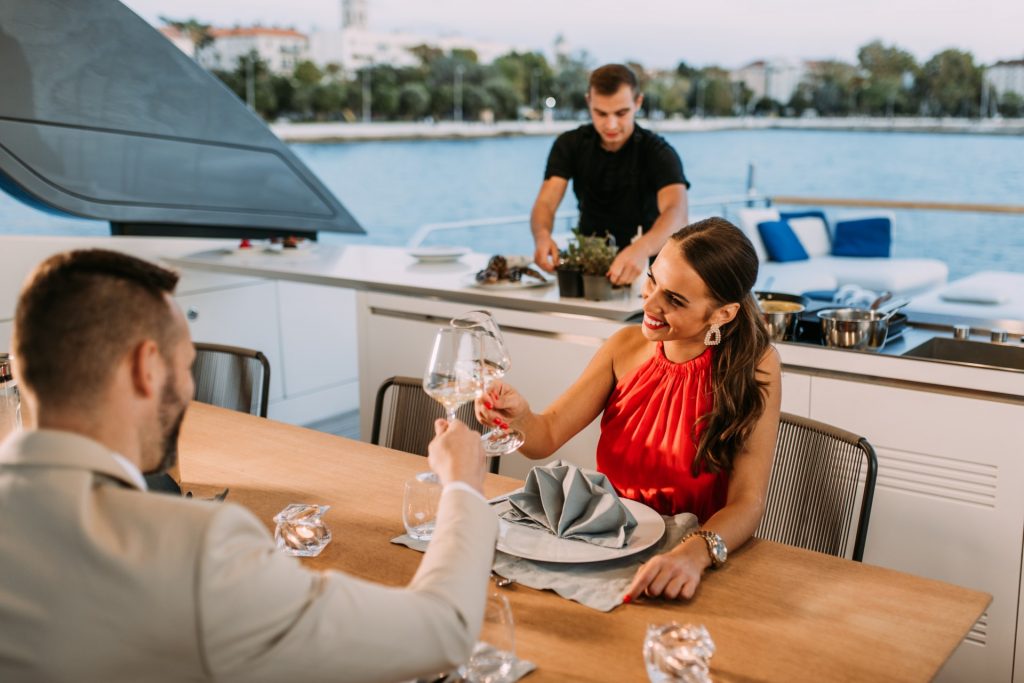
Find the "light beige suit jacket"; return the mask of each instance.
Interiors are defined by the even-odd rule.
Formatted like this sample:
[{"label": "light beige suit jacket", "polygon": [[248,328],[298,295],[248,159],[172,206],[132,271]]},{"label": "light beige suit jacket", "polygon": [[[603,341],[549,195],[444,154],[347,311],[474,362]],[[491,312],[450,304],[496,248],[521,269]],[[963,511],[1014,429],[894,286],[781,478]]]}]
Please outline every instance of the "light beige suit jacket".
[{"label": "light beige suit jacket", "polygon": [[497,529],[496,515],[482,499],[465,490],[448,489],[442,497],[436,535],[407,589],[387,588],[335,572],[308,572],[296,560],[277,551],[264,525],[244,508],[228,503],[210,503],[139,491],[105,446],[68,432],[38,431],[18,434],[0,446],[0,682],[31,681],[236,681],[240,682],[395,681],[449,669],[467,659],[480,627]]}]

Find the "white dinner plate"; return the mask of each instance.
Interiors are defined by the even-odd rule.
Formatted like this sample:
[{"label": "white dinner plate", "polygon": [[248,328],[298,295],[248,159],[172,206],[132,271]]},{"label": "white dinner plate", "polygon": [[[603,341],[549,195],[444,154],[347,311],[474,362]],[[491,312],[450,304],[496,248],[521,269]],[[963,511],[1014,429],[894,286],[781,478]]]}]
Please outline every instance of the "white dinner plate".
[{"label": "white dinner plate", "polygon": [[554,283],[555,279],[549,278],[539,281],[525,274],[519,282],[513,282],[506,280],[500,280],[494,283],[483,283],[476,280],[476,272],[467,275],[464,279],[464,284],[467,286],[482,289],[501,291],[508,290],[517,290],[548,286]]},{"label": "white dinner plate", "polygon": [[466,254],[470,253],[470,249],[463,247],[455,247],[438,246],[434,247],[418,247],[409,249],[408,254],[422,263],[439,263],[456,261]]},{"label": "white dinner plate", "polygon": [[[509,523],[499,517],[499,533],[497,549],[508,554],[532,560],[563,563],[583,563],[617,559],[638,553],[656,544],[663,536],[665,529],[664,519],[658,512],[643,504],[629,499],[621,498],[625,506],[636,517],[637,525],[626,545],[618,549],[599,546],[579,540],[560,538],[541,528]],[[494,506],[499,514],[509,509],[511,505],[507,500]]]}]

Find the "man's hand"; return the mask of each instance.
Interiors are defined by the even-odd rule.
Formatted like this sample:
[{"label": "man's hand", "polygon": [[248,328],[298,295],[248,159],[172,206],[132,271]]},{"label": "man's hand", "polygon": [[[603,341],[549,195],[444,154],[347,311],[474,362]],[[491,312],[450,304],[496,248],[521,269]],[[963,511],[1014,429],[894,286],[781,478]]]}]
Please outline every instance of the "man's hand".
[{"label": "man's hand", "polygon": [[637,277],[646,272],[649,263],[647,254],[634,243],[621,250],[614,260],[608,271],[608,276],[613,285],[624,285],[632,283]]},{"label": "man's hand", "polygon": [[437,419],[435,423],[435,437],[428,446],[428,460],[430,467],[438,476],[442,485],[461,480],[481,492],[486,471],[484,456],[479,434],[471,430],[464,424],[458,421],[450,423],[443,419]]},{"label": "man's hand", "polygon": [[548,235],[535,238],[535,249],[534,262],[543,270],[547,272],[553,272],[559,264],[559,250],[554,240]]}]

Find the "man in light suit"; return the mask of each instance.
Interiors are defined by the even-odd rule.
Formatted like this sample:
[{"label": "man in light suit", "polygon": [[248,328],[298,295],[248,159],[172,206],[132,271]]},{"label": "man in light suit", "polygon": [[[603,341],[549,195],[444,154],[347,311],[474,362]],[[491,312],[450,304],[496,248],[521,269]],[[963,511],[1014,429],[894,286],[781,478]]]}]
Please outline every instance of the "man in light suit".
[{"label": "man in light suit", "polygon": [[0,679],[6,683],[26,681],[394,681],[451,669],[468,658],[480,628],[497,529],[496,517],[480,493],[486,468],[477,435],[460,423],[438,422],[428,461],[444,485],[435,535],[414,578],[405,589],[388,588],[334,572],[312,572],[277,550],[263,524],[243,507],[145,493],[142,474],[164,470],[175,462],[177,433],[194,388],[189,368],[194,355],[186,322],[170,297],[178,278],[174,273],[124,254],[94,249],[53,256],[35,270],[22,291],[16,313],[13,350],[30,424],[0,445]]}]

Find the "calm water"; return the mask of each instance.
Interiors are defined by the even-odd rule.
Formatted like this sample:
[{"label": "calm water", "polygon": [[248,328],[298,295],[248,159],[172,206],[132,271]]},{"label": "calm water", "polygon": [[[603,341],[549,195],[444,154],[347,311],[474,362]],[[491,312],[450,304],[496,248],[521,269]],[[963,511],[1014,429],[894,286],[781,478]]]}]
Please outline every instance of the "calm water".
[{"label": "calm water", "polygon": [[[691,184],[691,201],[743,193],[748,162],[756,164],[758,189],[765,194],[1009,204],[1024,204],[1024,138],[1003,136],[793,131],[722,131],[665,135],[681,154]],[[553,138],[528,137],[457,141],[407,141],[293,145],[295,151],[344,203],[368,231],[367,237],[325,236],[324,241],[402,245],[424,223],[529,213]],[[898,211],[894,237],[894,255],[936,257],[948,262],[953,278],[984,269],[1024,271],[1024,216]],[[0,194],[0,232],[44,234],[106,234],[106,223],[61,218],[37,212]],[[448,234],[435,242],[467,244],[484,251],[532,252],[528,228],[524,225]],[[693,209],[691,215],[718,213],[716,209]],[[571,190],[563,207],[570,207]]]}]

